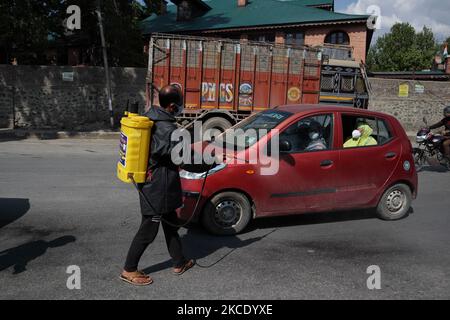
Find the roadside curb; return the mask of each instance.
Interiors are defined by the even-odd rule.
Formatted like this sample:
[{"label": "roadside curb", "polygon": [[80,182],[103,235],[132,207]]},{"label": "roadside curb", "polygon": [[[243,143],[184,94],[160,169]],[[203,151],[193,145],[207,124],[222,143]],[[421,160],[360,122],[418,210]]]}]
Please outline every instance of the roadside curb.
[{"label": "roadside curb", "polygon": [[104,130],[87,132],[69,131],[36,130],[7,129],[5,130],[0,130],[0,141],[11,140],[37,139],[40,140],[67,139],[118,139],[120,135],[120,131],[102,131]]}]

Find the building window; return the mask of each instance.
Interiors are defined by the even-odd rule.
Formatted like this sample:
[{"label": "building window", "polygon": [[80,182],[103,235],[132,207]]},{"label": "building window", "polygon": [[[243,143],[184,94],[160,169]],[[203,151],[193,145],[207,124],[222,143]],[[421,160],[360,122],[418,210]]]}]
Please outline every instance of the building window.
[{"label": "building window", "polygon": [[253,41],[266,42],[275,42],[275,35],[273,34],[253,34],[249,35],[249,40]]},{"label": "building window", "polygon": [[287,33],[286,36],[285,44],[295,46],[300,46],[304,45],[304,33]]},{"label": "building window", "polygon": [[328,34],[325,39],[325,43],[332,44],[344,45],[348,45],[350,44],[350,40],[348,35],[346,32],[342,31],[336,31]]}]

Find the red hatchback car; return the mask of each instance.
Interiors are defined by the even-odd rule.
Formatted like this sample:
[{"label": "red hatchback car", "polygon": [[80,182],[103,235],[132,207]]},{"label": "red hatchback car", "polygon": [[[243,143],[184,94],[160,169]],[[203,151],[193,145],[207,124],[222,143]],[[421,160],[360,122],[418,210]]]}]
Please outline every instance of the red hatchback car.
[{"label": "red hatchback car", "polygon": [[[408,215],[412,200],[416,198],[418,179],[413,160],[411,144],[399,121],[390,115],[358,109],[332,106],[302,105],[288,105],[261,112],[250,117],[236,125],[231,129],[254,130],[263,129],[268,133],[247,139],[242,143],[225,141],[224,162],[210,171],[206,181],[196,214],[206,229],[214,234],[234,234],[242,231],[252,218],[355,209],[374,208],[382,220],[398,220]],[[179,213],[180,218],[186,219],[192,216],[194,208],[202,188],[205,174],[197,174],[181,171],[182,184],[186,203]],[[267,165],[259,162],[239,161],[235,159],[249,159],[249,155],[256,150],[268,150],[271,139],[278,134],[279,148],[276,171],[271,174],[262,174]],[[222,136],[227,136],[227,130]]]}]

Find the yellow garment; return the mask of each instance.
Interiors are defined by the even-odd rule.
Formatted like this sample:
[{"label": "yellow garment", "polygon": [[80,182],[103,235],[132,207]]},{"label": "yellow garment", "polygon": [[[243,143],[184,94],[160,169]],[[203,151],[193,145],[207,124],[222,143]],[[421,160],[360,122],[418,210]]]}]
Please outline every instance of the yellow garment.
[{"label": "yellow garment", "polygon": [[357,139],[350,138],[350,139],[345,142],[344,147],[344,148],[348,148],[366,146],[371,146],[379,144],[377,142],[371,135],[373,132],[372,128],[368,125],[367,124],[363,124],[357,127],[358,130],[361,131],[361,137]]}]

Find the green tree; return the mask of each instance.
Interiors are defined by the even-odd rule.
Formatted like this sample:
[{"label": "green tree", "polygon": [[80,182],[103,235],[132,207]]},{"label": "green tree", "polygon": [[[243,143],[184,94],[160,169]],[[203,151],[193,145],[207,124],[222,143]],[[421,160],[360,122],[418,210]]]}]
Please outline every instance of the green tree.
[{"label": "green tree", "polygon": [[[96,11],[99,7],[102,13],[109,60],[111,66],[144,66],[146,57],[143,52],[144,43],[140,30],[140,21],[153,13],[159,13],[162,0],[146,0],[143,4],[137,0],[41,0],[2,0],[0,4],[0,55],[5,55],[9,61],[13,56],[17,58],[20,64],[44,64],[48,62],[46,54],[50,48],[58,48],[63,52],[69,47],[80,47],[83,51],[83,62],[92,65],[102,65],[101,42]],[[81,30],[68,31],[64,26],[64,21],[67,17],[66,9],[70,5],[78,5],[81,9]]]},{"label": "green tree", "polygon": [[48,37],[53,32],[61,32],[63,28],[61,23],[59,23],[60,1],[56,0],[45,0],[41,1],[29,0],[13,1],[15,0],[5,0],[0,2],[0,45],[5,56],[9,60],[14,57],[18,59],[19,63],[28,64],[45,63],[45,52],[48,47]]},{"label": "green tree", "polygon": [[146,17],[149,13],[146,7],[141,5],[138,1],[132,0],[105,0],[101,1],[83,0],[64,1],[77,5],[81,8],[82,16],[82,28],[73,32],[60,34],[60,41],[64,43],[74,41],[83,44],[85,63],[92,65],[102,65],[101,41],[99,32],[98,19],[96,11],[100,8],[102,15],[109,60],[110,66],[145,66],[145,56],[143,52],[143,47],[144,43],[141,35],[139,26],[140,20]]},{"label": "green tree", "polygon": [[370,48],[367,59],[367,63],[371,71],[410,71],[428,69],[431,67],[433,59],[437,49],[437,45],[431,28],[424,27],[422,31],[418,32],[408,23],[397,23],[392,26],[390,32],[380,37],[375,44]]}]

